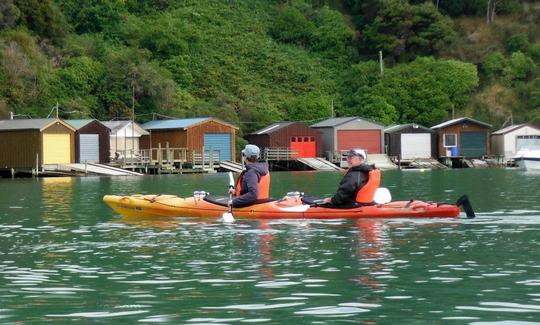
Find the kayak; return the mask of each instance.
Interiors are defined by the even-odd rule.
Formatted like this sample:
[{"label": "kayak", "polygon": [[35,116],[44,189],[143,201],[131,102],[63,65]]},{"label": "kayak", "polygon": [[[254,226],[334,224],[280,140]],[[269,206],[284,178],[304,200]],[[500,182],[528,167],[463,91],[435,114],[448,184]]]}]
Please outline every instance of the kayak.
[{"label": "kayak", "polygon": [[[457,218],[460,214],[460,204],[464,207],[470,219],[475,216],[465,195],[460,198],[456,204],[439,203],[416,200],[390,202],[383,204],[377,204],[340,208],[316,204],[300,195],[288,195],[278,200],[269,199],[247,207],[233,208],[232,213],[234,218],[243,219],[351,219],[374,218]],[[112,209],[124,217],[141,218],[172,217],[195,217],[220,218],[228,211],[227,207],[228,197],[208,195],[204,192],[195,192],[199,194],[189,197],[181,197],[173,195],[143,195],[139,194],[126,196],[112,195],[105,195],[103,199]]]}]

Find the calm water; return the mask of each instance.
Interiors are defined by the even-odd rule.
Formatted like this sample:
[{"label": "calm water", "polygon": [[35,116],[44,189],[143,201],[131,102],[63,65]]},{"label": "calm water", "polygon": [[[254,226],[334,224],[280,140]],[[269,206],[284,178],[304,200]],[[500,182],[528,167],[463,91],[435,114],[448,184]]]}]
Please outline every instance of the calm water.
[{"label": "calm water", "polygon": [[[227,175],[149,176],[138,178],[61,178],[0,180],[0,324],[97,323],[241,324],[246,323],[279,324],[540,324],[540,174],[511,170],[451,170],[426,172],[396,171],[383,173],[383,184],[390,188],[395,199],[415,198],[438,201],[454,201],[461,193],[468,193],[478,216],[475,220],[386,220],[317,222],[313,221],[242,221],[229,225],[218,222],[183,219],[154,221],[125,220],[115,214],[100,201],[104,194],[167,193],[187,196],[194,190],[206,189],[215,194],[226,192]],[[273,173],[272,192],[276,196],[290,190],[300,190],[318,195],[332,192],[341,175],[332,173]]]}]

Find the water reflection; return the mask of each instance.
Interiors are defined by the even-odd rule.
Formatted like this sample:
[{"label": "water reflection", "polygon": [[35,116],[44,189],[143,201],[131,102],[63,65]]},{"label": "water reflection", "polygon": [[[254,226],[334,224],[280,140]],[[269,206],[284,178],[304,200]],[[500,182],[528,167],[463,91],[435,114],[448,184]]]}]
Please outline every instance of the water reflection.
[{"label": "water reflection", "polygon": [[41,196],[42,204],[42,217],[43,221],[50,225],[60,226],[73,223],[72,205],[74,200],[73,197],[73,182],[74,178],[70,177],[52,177],[41,179],[41,186],[42,192]]}]

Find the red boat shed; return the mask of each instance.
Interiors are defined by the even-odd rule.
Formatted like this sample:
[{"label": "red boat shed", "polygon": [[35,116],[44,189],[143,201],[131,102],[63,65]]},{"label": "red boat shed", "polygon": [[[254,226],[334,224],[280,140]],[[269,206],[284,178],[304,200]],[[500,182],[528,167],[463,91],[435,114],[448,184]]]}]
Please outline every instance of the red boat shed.
[{"label": "red boat shed", "polygon": [[282,148],[289,148],[298,152],[298,158],[310,158],[321,157],[322,150],[321,133],[299,122],[278,122],[251,133],[247,137],[248,143],[257,145],[262,149],[267,148],[271,149]]},{"label": "red boat shed", "polygon": [[317,123],[310,126],[313,128],[322,132],[323,146],[325,157],[332,161],[334,158],[339,156],[341,152],[355,148],[360,148],[367,150],[368,154],[380,154],[383,152],[384,132],[384,126],[369,120],[357,117],[342,117],[338,118],[331,118]]}]

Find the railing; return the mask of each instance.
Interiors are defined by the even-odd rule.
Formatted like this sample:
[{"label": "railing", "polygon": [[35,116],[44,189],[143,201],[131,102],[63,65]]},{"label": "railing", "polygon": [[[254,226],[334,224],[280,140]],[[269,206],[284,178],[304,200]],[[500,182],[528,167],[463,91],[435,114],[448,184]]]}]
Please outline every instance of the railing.
[{"label": "railing", "polygon": [[297,159],[298,157],[298,151],[294,149],[288,148],[264,148],[262,158],[263,159],[267,161],[293,160]]},{"label": "railing", "polygon": [[201,151],[189,150],[186,148],[171,148],[158,146],[158,148],[144,149],[136,149],[120,150],[111,153],[111,162],[119,164],[123,166],[130,165],[157,165],[161,166],[166,165],[182,165],[186,163],[190,163],[196,168],[213,168],[221,159],[221,154],[220,150],[207,150],[203,147],[204,155]]}]

